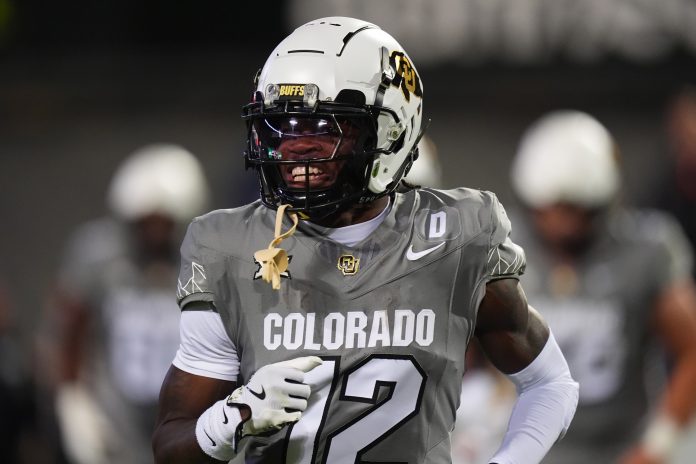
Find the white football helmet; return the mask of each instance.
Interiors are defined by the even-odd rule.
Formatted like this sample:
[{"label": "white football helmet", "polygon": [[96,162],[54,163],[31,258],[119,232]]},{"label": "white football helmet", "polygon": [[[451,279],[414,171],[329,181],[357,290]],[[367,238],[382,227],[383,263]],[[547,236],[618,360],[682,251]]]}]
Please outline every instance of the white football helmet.
[{"label": "white football helmet", "polygon": [[132,221],[154,213],[162,214],[182,223],[187,222],[206,208],[209,196],[208,185],[201,165],[195,156],[180,146],[169,144],[153,144],[138,149],[122,162],[113,177],[108,194],[108,201],[111,208],[122,219]]},{"label": "white football helmet", "polygon": [[512,166],[512,184],[517,194],[525,204],[533,208],[538,208],[561,202],[565,202],[590,209],[600,208],[607,205],[615,198],[620,186],[620,178],[616,146],[613,139],[607,129],[593,117],[580,111],[563,110],[552,112],[544,116],[532,125],[523,136]]},{"label": "white football helmet", "polygon": [[[270,208],[289,203],[290,209],[312,217],[325,216],[349,205],[369,202],[394,190],[417,156],[417,143],[421,135],[423,87],[419,76],[409,57],[395,39],[375,25],[361,20],[343,17],[329,17],[310,22],[298,28],[276,47],[259,73],[253,101],[242,110],[248,127],[248,147],[245,155],[247,166],[257,169],[261,187],[261,200]],[[308,146],[318,140],[315,147],[298,150],[290,146],[301,142]]]}]

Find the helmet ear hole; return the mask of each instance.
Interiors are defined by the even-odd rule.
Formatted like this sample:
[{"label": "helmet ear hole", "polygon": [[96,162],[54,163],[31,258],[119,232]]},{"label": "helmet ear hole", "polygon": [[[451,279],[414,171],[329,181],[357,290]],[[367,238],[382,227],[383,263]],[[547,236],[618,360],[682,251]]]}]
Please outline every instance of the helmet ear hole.
[{"label": "helmet ear hole", "polygon": [[396,142],[392,151],[397,152],[403,148],[404,146],[405,141],[407,132],[409,132],[408,128],[404,130],[399,138]]}]

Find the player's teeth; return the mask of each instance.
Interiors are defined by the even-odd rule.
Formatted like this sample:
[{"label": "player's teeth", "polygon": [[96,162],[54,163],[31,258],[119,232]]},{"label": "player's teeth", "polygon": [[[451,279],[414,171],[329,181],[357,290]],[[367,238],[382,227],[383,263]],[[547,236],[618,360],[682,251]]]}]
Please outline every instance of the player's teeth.
[{"label": "player's teeth", "polygon": [[[296,167],[292,169],[291,173],[293,177],[304,177],[306,173],[306,171],[305,167]],[[314,167],[310,167],[308,171],[310,175],[319,175],[321,171],[318,168]]]}]

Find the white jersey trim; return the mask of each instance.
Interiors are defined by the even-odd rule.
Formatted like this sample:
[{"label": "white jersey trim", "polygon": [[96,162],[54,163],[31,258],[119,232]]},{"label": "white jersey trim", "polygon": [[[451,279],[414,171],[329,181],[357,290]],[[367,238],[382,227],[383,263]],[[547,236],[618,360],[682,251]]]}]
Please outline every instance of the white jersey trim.
[{"label": "white jersey trim", "polygon": [[186,372],[197,375],[230,381],[236,381],[238,377],[240,364],[236,348],[226,332],[220,314],[210,311],[182,311],[180,325],[180,345],[172,364],[176,367]]}]

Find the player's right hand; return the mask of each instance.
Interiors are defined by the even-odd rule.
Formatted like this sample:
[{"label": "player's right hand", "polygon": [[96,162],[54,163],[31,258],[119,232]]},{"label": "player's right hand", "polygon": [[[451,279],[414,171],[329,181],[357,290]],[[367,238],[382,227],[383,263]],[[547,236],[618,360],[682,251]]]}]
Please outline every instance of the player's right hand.
[{"label": "player's right hand", "polygon": [[277,430],[286,424],[295,422],[299,420],[303,411],[307,408],[307,401],[311,392],[309,385],[304,383],[305,374],[321,364],[322,360],[315,356],[306,356],[267,365],[260,368],[251,378],[247,384],[236,389],[227,399],[227,406],[244,405],[250,409],[250,418],[243,423],[242,430],[242,436],[253,435],[273,430]]}]

